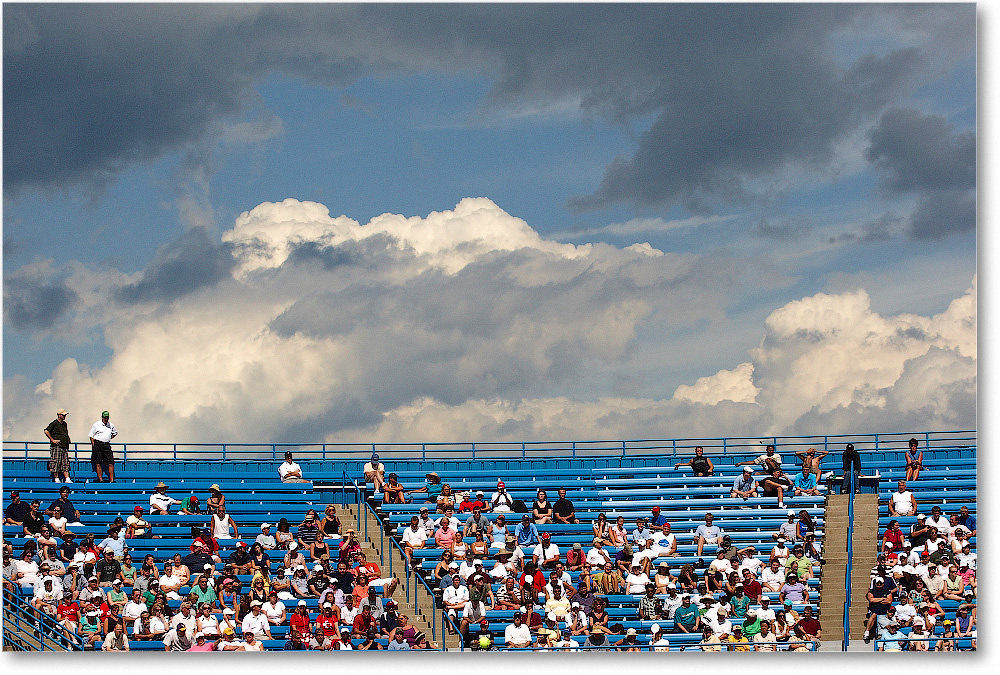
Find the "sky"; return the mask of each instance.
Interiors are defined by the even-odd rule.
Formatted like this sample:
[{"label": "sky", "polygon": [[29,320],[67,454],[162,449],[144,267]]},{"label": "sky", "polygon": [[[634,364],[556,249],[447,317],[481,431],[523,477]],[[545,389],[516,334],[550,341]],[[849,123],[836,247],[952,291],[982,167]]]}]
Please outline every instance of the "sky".
[{"label": "sky", "polygon": [[832,434],[977,428],[977,12],[973,4],[170,5],[3,5],[3,439],[38,441],[57,408],[66,408],[75,441],[108,409],[123,442],[320,442],[512,441]]}]

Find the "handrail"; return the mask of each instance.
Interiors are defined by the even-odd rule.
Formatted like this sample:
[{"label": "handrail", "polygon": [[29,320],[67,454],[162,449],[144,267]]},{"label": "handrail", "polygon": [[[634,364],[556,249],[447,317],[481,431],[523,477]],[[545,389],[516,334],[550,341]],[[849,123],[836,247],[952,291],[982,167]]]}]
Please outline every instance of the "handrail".
[{"label": "handrail", "polygon": [[[403,561],[406,580],[404,587],[406,600],[411,603],[411,576],[413,581],[412,604],[415,610],[418,606],[417,593],[418,589],[417,580],[423,585],[434,609],[430,612],[431,620],[431,637],[435,637],[437,631],[436,598],[433,591],[423,578],[418,573],[412,573],[404,551],[390,534],[389,538],[390,544],[398,550]],[[362,509],[366,509],[371,516],[379,520],[377,513],[365,498],[365,491],[344,471],[344,488],[349,484],[353,486],[358,502],[358,528],[360,531]],[[379,545],[380,567],[385,568],[385,528],[379,527]],[[445,651],[445,624],[442,620],[441,631],[440,650]],[[389,576],[394,576],[393,569],[393,557],[390,551],[388,556],[389,560]],[[364,537],[368,540],[368,518],[364,518]]]},{"label": "handrail", "polygon": [[[414,458],[418,452],[422,462],[429,457],[448,459],[511,459],[544,458],[554,450],[561,450],[576,458],[617,456],[623,458],[657,456],[685,456],[693,454],[695,446],[703,446],[707,452],[727,455],[754,451],[764,444],[774,444],[778,450],[791,451],[817,445],[829,450],[831,444],[848,443],[870,445],[879,451],[891,451],[897,443],[902,451],[909,437],[923,437],[925,449],[967,447],[970,442],[974,445],[977,439],[975,430],[945,430],[868,434],[843,434],[827,435],[651,439],[567,440],[502,442],[498,441],[403,443],[202,443],[146,442],[111,444],[123,461],[155,460],[169,458],[175,461],[238,460],[251,461],[278,460],[285,450],[294,450],[298,459],[311,460],[361,461],[377,451],[385,460],[398,457]],[[3,441],[4,459],[48,459],[49,445],[48,441]],[[90,443],[71,443],[74,462],[89,459]]]},{"label": "handrail", "polygon": [[[3,589],[4,617],[3,628],[5,645],[9,645],[17,649],[20,641],[16,636],[15,632],[32,632],[38,644],[38,651],[84,651],[84,640],[79,634],[64,627],[53,617],[32,607],[22,599],[18,593],[9,589],[5,584]],[[16,583],[4,576],[4,582]]]},{"label": "handrail", "polygon": [[854,522],[854,511],[855,481],[857,476],[852,464],[848,470],[849,476],[848,521],[846,548],[845,597],[844,606],[842,651],[847,651],[849,645],[850,613],[852,590],[853,536]]}]

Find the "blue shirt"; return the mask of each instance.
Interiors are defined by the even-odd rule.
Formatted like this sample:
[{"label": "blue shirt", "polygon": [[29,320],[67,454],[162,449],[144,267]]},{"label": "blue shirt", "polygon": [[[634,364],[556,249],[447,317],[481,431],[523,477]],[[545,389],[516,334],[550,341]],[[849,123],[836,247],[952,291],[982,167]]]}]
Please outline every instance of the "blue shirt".
[{"label": "blue shirt", "polygon": [[529,522],[526,528],[521,522],[515,528],[515,536],[519,545],[528,545],[537,544],[539,541],[539,534],[537,528],[534,523]]},{"label": "blue shirt", "polygon": [[902,631],[898,630],[894,633],[889,633],[888,630],[882,633],[882,640],[889,640],[883,644],[884,650],[896,649],[901,650],[901,645],[900,640],[905,640],[907,636]]},{"label": "blue shirt", "polygon": [[395,640],[391,641],[386,648],[388,650],[411,650],[410,646],[405,640],[401,643]]},{"label": "blue shirt", "polygon": [[804,490],[810,490],[816,488],[816,479],[814,473],[811,472],[805,475],[800,473],[795,476],[793,483],[795,487]]},{"label": "blue shirt", "polygon": [[648,529],[644,528],[640,530],[639,528],[635,528],[632,533],[632,538],[634,542],[638,542],[640,539],[645,542],[647,540],[652,537],[652,531]]},{"label": "blue shirt", "polygon": [[745,478],[742,475],[737,477],[734,481],[732,489],[744,492],[753,489],[755,482],[751,475]]},{"label": "blue shirt", "polygon": [[655,527],[659,527],[663,525],[662,524],[667,522],[667,518],[662,515],[656,515],[655,517],[651,517],[650,523]]}]

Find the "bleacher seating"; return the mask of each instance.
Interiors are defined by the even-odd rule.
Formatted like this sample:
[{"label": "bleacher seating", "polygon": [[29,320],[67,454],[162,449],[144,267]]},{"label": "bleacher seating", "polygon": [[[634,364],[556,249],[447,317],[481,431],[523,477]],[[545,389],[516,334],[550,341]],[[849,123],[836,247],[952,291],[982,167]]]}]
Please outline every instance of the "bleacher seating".
[{"label": "bleacher seating", "polygon": [[[725,455],[711,454],[716,469],[714,477],[694,477],[684,468],[674,470],[674,463],[689,456],[642,454],[635,457],[569,456],[564,450],[524,460],[479,458],[473,461],[438,459],[419,464],[382,458],[408,488],[420,486],[427,471],[435,470],[456,494],[481,490],[489,497],[500,478],[512,496],[530,507],[538,489],[545,489],[554,503],[556,488],[566,487],[580,524],[539,524],[540,533],[549,533],[563,556],[577,542],[590,549],[593,521],[603,512],[610,524],[623,515],[630,533],[637,517],[649,517],[653,506],[670,522],[679,544],[675,556],[653,560],[667,562],[675,575],[681,565],[712,561],[715,547],[707,546],[700,557],[691,536],[709,511],[738,547],[756,546],[756,555],[765,561],[774,542],[772,536],[786,520],[786,510],[806,510],[815,524],[816,543],[824,544],[824,497],[785,497],[785,507],[779,509],[773,497],[755,497],[747,501],[728,497],[738,463],[757,456],[761,450],[748,444],[742,448],[730,447]],[[115,485],[86,481],[89,465],[76,465],[71,499],[81,514],[82,531],[94,533],[98,542],[116,516],[127,517],[137,505],[147,509],[146,517],[161,539],[129,539],[128,546],[137,567],[144,554],[152,553],[159,564],[176,553],[188,554],[192,526],[205,526],[205,515],[148,515],[148,495],[160,478],[171,485],[167,493],[178,499],[197,493],[204,501],[209,484],[219,483],[227,498],[228,510],[240,528],[241,537],[251,544],[263,520],[274,524],[284,516],[294,531],[310,507],[322,514],[325,504],[353,499],[345,478],[363,483],[360,468],[365,459],[300,461],[311,483],[281,483],[274,472],[278,462],[138,462],[119,469]],[[944,446],[925,451],[923,474],[911,487],[923,512],[938,504],[948,515],[964,505],[975,515],[976,476],[974,446]],[[4,459],[4,493],[19,489],[22,501],[40,499],[44,508],[56,499],[59,486],[48,480],[43,461]],[[890,519],[883,504],[903,474],[902,449],[881,448],[877,451],[863,451],[865,474],[879,474],[880,535]],[[639,595],[605,595],[613,622],[638,631],[640,644],[647,644],[653,622],[670,632],[672,620],[639,620],[637,612]],[[383,523],[386,532],[397,539],[424,503],[386,504],[369,488],[364,495]],[[416,572],[437,588],[432,572],[440,557],[440,548],[414,550]],[[503,631],[512,619],[512,611],[490,610],[487,615],[495,649],[504,647]],[[821,564],[813,564],[809,602],[816,609],[825,583],[843,583],[823,578]],[[27,540],[18,527],[4,525],[4,537],[19,552]],[[266,649],[282,649],[288,630],[286,626],[273,628],[274,640],[262,641]],[[835,451],[824,461],[823,469],[840,475],[840,453]],[[876,551],[855,551],[855,565],[874,565]],[[778,446],[789,474],[798,465],[792,449]],[[670,634],[671,645],[697,644],[701,636]],[[162,643],[133,641],[133,650],[162,649]],[[941,601],[946,616],[954,621],[957,601]],[[222,559],[231,552],[237,540],[219,541]],[[905,532],[916,518],[909,516],[897,518]],[[508,514],[508,529],[513,532],[520,514]],[[318,610],[317,599],[306,600],[312,617]],[[334,552],[339,543],[336,539],[327,541]],[[795,603],[792,608],[801,613],[804,603]],[[776,605],[778,593],[766,593]],[[284,552],[274,551],[272,565]],[[619,550],[609,546],[606,550],[613,556]],[[575,584],[579,573],[569,572]],[[169,602],[175,610],[180,601]]]}]

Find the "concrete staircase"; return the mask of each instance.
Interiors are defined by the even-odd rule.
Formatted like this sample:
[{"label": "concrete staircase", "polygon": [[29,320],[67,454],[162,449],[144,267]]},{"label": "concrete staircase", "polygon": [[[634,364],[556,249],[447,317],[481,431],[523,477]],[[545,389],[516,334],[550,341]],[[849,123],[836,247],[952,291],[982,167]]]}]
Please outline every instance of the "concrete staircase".
[{"label": "concrete staircase", "polygon": [[[440,619],[437,623],[437,634],[432,635],[430,617],[432,612],[438,612],[437,607],[421,593],[419,604],[414,605],[412,596],[408,602],[404,587],[406,583],[405,572],[405,559],[386,539],[386,563],[382,565],[383,575],[387,576],[389,571],[388,556],[392,556],[392,573],[401,583],[391,598],[398,603],[400,613],[405,613],[411,618],[410,623],[420,632],[424,632],[430,640],[440,644]],[[368,559],[376,562],[380,560],[379,542],[382,524],[363,505],[347,504],[336,506],[338,516],[342,523],[342,529],[353,528],[357,530],[357,535]],[[449,649],[461,647],[459,637],[446,634],[444,647]],[[360,530],[358,526],[358,508],[361,508],[362,517]],[[367,519],[368,537],[365,538],[365,519]]]},{"label": "concrete staircase", "polygon": [[[845,590],[842,581],[846,577],[847,569],[848,495],[835,495],[827,496],[825,514],[823,559],[823,588],[820,612],[824,641],[841,641],[843,637]],[[861,640],[864,629],[864,621],[867,610],[866,596],[869,586],[870,572],[874,562],[878,536],[878,494],[855,494],[854,513],[855,517],[852,546],[854,557],[852,564],[851,585],[852,600],[849,610],[849,628],[851,641]]]}]

